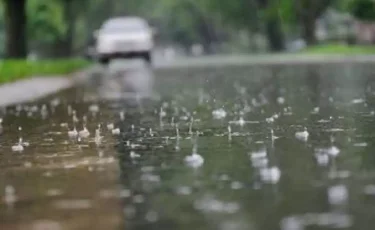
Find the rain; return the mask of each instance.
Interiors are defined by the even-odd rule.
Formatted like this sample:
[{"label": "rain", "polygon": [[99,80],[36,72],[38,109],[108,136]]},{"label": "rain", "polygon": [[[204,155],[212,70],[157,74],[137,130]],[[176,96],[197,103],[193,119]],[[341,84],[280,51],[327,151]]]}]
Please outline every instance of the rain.
[{"label": "rain", "polygon": [[[21,46],[10,46],[15,38],[24,39],[24,35],[9,37],[10,23],[1,19],[20,12],[8,10],[10,5],[20,1],[2,0],[0,15],[0,42],[5,42],[0,53],[0,230],[100,230],[104,229],[249,230],[315,230],[348,229],[371,230],[374,224],[375,198],[375,105],[374,56],[370,53],[375,39],[367,45],[351,44],[353,34],[348,34],[359,22],[347,16],[350,10],[340,2],[301,0],[302,7],[290,0],[279,2],[276,9],[270,1],[164,1],[136,0],[81,1],[70,8],[63,8],[78,1],[54,1],[28,0],[27,23],[22,23],[30,35],[23,68],[4,68],[11,63],[18,63],[12,52],[21,52]],[[100,27],[107,17],[123,14],[127,16],[114,18],[107,25],[120,21],[123,30],[124,17],[135,22],[141,18],[127,17],[134,12],[144,16],[150,24],[145,34],[134,36],[137,43],[120,42],[123,33],[116,34],[117,26]],[[81,71],[71,72],[61,68],[64,75],[27,77],[24,73],[35,70],[31,66],[44,59],[52,61],[41,69],[49,74],[50,66],[68,58],[68,64],[78,55],[85,64]],[[365,53],[357,56],[319,54],[326,47],[358,50]],[[344,27],[336,28],[328,22],[340,16]],[[74,23],[62,22],[77,12]],[[100,45],[84,44],[92,37]],[[317,6],[328,7],[325,15]],[[337,30],[339,38],[327,35]],[[137,29],[130,27],[131,32],[138,33]],[[65,50],[70,43],[72,50]]]}]

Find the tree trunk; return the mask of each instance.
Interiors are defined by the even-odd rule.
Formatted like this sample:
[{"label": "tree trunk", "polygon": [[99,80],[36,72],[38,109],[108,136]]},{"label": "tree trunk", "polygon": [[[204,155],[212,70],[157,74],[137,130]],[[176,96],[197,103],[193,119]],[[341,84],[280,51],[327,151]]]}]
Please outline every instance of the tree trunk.
[{"label": "tree trunk", "polygon": [[[279,14],[275,13],[276,14],[266,16],[265,21],[265,31],[269,46],[270,50],[273,51],[281,51],[285,49],[285,41],[284,34],[283,32]],[[272,6],[269,0],[258,0],[257,3],[261,10],[266,11]]]},{"label": "tree trunk", "polygon": [[5,20],[6,40],[6,44],[5,50],[6,58],[26,58],[27,54],[27,40],[26,25],[27,21],[26,10],[26,0],[4,0],[5,6]]},{"label": "tree trunk", "polygon": [[212,54],[213,52],[213,50],[212,43],[215,42],[214,36],[211,29],[210,25],[208,25],[207,21],[202,17],[200,20],[201,22],[198,27],[199,27],[198,29],[199,33],[201,36],[204,49],[204,51],[208,54]]},{"label": "tree trunk", "polygon": [[281,27],[281,23],[279,19],[280,18],[275,17],[268,19],[266,22],[266,34],[269,45],[270,50],[275,52],[282,51],[285,49],[285,40],[283,32]]},{"label": "tree trunk", "polygon": [[65,35],[58,46],[59,52],[62,57],[69,57],[72,55],[75,26],[75,16],[76,16],[74,12],[73,0],[63,0],[64,18],[64,22],[65,22],[67,26],[67,30]]},{"label": "tree trunk", "polygon": [[317,39],[315,33],[315,26],[316,28],[315,20],[316,19],[309,15],[306,15],[306,16],[302,18],[302,35],[307,45],[314,45],[317,43]]}]

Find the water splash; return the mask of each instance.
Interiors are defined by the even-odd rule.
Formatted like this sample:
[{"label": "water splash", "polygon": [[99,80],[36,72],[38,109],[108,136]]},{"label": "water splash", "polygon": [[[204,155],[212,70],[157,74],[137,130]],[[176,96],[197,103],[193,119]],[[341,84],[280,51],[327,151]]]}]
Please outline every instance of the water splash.
[{"label": "water splash", "polygon": [[306,142],[308,140],[309,134],[306,127],[304,127],[304,131],[300,131],[295,133],[296,140],[297,138],[298,140]]},{"label": "water splash", "polygon": [[223,119],[227,116],[227,112],[222,108],[212,111],[212,115],[214,118],[215,119]]}]

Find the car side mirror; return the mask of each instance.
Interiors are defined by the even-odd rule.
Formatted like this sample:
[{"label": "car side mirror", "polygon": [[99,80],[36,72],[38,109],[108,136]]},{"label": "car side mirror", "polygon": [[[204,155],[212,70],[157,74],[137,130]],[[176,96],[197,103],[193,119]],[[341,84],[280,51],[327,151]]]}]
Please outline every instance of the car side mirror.
[{"label": "car side mirror", "polygon": [[152,27],[151,30],[151,32],[153,36],[157,35],[158,32],[156,28],[154,27]]},{"label": "car side mirror", "polygon": [[97,39],[97,38],[99,34],[99,30],[95,30],[93,33],[94,38]]}]

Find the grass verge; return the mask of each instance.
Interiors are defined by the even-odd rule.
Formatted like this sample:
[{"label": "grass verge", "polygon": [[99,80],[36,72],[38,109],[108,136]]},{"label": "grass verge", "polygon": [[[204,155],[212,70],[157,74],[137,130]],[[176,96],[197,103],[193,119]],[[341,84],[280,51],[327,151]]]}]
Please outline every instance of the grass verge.
[{"label": "grass verge", "polygon": [[307,54],[338,54],[349,55],[353,54],[354,55],[358,55],[362,54],[364,55],[375,54],[375,46],[357,45],[334,44],[328,44],[326,45],[320,45],[309,47],[303,50],[302,53]]},{"label": "grass verge", "polygon": [[90,65],[90,62],[82,59],[66,59],[62,60],[39,60],[35,61],[21,60],[6,60],[0,61],[0,84],[10,82],[17,80],[35,76],[43,76],[50,77],[57,76],[66,75],[84,68]]}]

